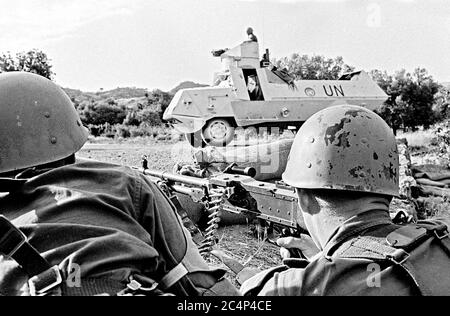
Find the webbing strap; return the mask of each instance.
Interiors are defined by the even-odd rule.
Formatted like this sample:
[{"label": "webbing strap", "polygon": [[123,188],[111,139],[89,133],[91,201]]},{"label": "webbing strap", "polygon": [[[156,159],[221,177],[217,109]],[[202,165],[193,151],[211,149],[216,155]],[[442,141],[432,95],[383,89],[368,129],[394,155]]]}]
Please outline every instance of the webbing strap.
[{"label": "webbing strap", "polygon": [[166,290],[170,288],[188,274],[188,271],[185,266],[181,263],[178,265],[167,274],[163,277],[159,283],[159,288],[162,290]]},{"label": "webbing strap", "polygon": [[388,260],[404,270],[413,282],[423,296],[431,296],[432,294],[425,282],[421,280],[414,266],[410,261],[410,254],[405,251],[406,250],[396,248],[382,244],[379,239],[372,237],[364,236],[358,238],[351,242],[350,248],[347,249],[340,257],[378,260]]},{"label": "webbing strap", "polygon": [[22,267],[29,277],[33,277],[48,270],[52,267],[40,254],[37,250],[28,243],[27,238],[21,231],[4,216],[0,216],[0,254],[2,254],[8,259],[13,259]]},{"label": "webbing strap", "polygon": [[450,239],[447,235],[447,237],[443,239],[437,239],[439,240],[442,247],[449,257],[450,255]]},{"label": "webbing strap", "polygon": [[323,252],[325,258],[330,259],[334,251],[340,247],[344,242],[353,236],[357,236],[365,231],[379,226],[392,225],[392,222],[389,221],[385,219],[381,220],[367,223],[358,227],[358,228],[348,232],[347,234],[344,234],[333,243],[329,243],[326,247]]},{"label": "webbing strap", "polygon": [[4,255],[6,259],[13,259],[18,263],[29,277],[28,285],[32,296],[55,295],[61,295],[59,287],[63,281],[58,266],[52,267],[28,241],[24,233],[21,231],[4,216],[0,216],[0,254]]},{"label": "webbing strap", "polygon": [[61,286],[63,282],[63,278],[60,271],[58,266],[56,266],[51,268],[44,272],[30,278],[28,284],[31,296],[61,296],[62,294],[60,285]]},{"label": "webbing strap", "polygon": [[125,286],[125,282],[121,282],[107,278],[84,278],[80,280],[80,283],[71,284],[67,282],[64,282],[61,287],[62,289],[62,296],[114,296],[123,291]]}]

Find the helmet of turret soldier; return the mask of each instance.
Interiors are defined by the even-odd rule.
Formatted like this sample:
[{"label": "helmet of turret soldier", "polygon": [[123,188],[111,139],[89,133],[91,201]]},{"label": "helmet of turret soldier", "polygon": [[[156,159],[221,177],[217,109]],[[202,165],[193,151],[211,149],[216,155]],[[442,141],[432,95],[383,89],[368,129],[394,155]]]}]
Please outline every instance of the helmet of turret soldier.
[{"label": "helmet of turret soldier", "polygon": [[69,157],[81,149],[87,140],[89,134],[82,123],[72,102],[63,90],[53,82],[39,75],[22,72],[0,73],[0,174],[55,162]]},{"label": "helmet of turret soldier", "polygon": [[364,192],[393,196],[399,196],[399,158],[396,140],[392,130],[382,118],[370,110],[358,106],[342,105],[328,108],[317,113],[304,123],[299,131],[294,142],[283,179],[288,185],[302,189],[322,189]]}]

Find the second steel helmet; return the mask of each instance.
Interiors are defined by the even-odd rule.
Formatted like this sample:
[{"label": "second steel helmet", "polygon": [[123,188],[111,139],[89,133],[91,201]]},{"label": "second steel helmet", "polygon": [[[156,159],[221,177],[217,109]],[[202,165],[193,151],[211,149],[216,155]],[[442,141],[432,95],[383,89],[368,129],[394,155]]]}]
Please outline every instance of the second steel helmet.
[{"label": "second steel helmet", "polygon": [[88,132],[83,126],[79,117],[70,99],[61,88],[46,78],[33,74],[22,72],[0,73],[0,173],[8,172],[54,162],[68,157],[77,152],[87,140]]},{"label": "second steel helmet", "polygon": [[399,196],[399,158],[396,140],[392,131],[384,120],[372,111],[358,106],[342,105],[328,108],[316,114],[306,121],[298,133],[292,148],[289,160],[283,178],[286,183],[296,188],[311,189],[325,189],[367,192],[392,196]]}]

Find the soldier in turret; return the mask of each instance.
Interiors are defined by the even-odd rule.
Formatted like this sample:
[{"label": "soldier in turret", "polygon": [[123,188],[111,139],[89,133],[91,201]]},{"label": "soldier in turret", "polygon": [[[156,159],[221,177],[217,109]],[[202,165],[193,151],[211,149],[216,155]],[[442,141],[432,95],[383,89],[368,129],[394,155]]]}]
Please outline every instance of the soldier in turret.
[{"label": "soldier in turret", "polygon": [[250,27],[247,29],[248,41],[254,42],[258,42],[258,39],[255,34],[254,36],[254,32],[253,28]]}]

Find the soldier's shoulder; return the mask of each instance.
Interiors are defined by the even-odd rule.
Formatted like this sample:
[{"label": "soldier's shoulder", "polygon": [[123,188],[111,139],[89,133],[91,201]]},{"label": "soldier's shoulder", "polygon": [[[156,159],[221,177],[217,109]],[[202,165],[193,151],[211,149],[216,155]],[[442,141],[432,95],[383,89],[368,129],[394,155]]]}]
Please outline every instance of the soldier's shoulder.
[{"label": "soldier's shoulder", "polygon": [[112,163],[93,160],[85,159],[77,159],[76,163],[71,166],[66,167],[68,168],[72,168],[80,171],[93,173],[94,174],[108,178],[141,178],[140,173],[136,170],[127,166]]}]

